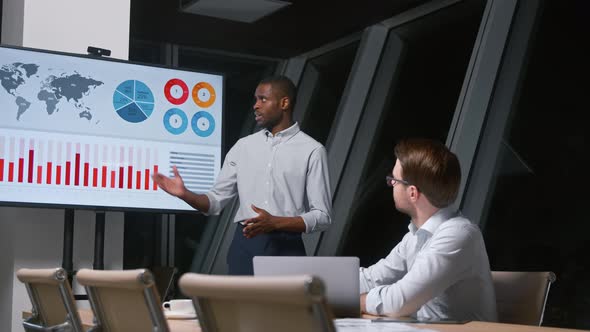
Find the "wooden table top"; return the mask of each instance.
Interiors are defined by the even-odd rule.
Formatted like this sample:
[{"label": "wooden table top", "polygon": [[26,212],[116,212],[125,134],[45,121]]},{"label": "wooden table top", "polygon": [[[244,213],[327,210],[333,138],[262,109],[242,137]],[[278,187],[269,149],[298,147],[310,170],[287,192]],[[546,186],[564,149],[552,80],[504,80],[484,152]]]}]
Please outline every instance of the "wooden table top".
[{"label": "wooden table top", "polygon": [[[413,327],[421,329],[434,330],[440,332],[565,332],[580,331],[582,330],[522,325],[473,321],[463,324],[407,324]],[[202,332],[198,320],[194,319],[189,320],[185,319],[168,319],[167,321],[171,332]],[[80,309],[79,311],[81,320],[84,328],[89,328],[93,326],[93,312],[89,309]],[[31,312],[24,311],[22,315],[24,319],[31,317]],[[370,319],[376,318],[376,316],[367,315],[363,315],[363,318]]]}]

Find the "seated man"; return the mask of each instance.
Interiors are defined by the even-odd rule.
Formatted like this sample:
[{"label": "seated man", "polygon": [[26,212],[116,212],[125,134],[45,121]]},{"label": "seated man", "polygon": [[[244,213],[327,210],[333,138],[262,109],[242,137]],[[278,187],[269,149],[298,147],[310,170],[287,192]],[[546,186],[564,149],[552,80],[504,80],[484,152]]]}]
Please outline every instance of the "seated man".
[{"label": "seated man", "polygon": [[396,162],[391,175],[386,177],[387,184],[393,188],[393,199],[397,210],[410,216],[409,231],[386,258],[367,268],[360,268],[361,309],[364,313],[393,316],[409,316],[421,319],[448,319],[493,321],[497,319],[494,292],[488,258],[480,229],[459,213],[448,208],[456,198],[461,178],[460,166],[457,157],[442,144],[434,141],[422,139],[400,141],[395,148]]}]

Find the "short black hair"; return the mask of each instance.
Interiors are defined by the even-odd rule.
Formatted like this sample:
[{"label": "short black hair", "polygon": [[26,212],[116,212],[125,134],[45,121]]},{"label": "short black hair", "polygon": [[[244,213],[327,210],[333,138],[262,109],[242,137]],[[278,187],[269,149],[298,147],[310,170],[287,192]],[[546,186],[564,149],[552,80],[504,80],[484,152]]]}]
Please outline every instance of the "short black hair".
[{"label": "short black hair", "polygon": [[297,96],[297,89],[295,85],[292,80],[285,76],[281,75],[274,76],[270,76],[263,79],[258,84],[270,84],[273,88],[273,92],[276,88],[280,93],[281,97],[285,97],[289,98],[291,109],[293,109],[295,105]]}]

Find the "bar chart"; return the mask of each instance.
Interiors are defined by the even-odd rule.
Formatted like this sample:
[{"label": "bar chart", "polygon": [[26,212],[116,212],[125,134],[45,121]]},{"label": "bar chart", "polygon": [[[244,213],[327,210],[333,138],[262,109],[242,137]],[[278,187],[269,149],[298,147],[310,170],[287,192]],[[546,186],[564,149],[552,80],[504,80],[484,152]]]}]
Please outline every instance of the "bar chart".
[{"label": "bar chart", "polygon": [[128,145],[124,145],[71,142],[51,139],[46,139],[0,136],[0,182],[17,183],[36,185],[70,186],[85,188],[104,188],[143,191],[156,191],[159,187],[151,180],[151,175],[159,171],[158,158],[158,151],[149,147],[140,147]]}]

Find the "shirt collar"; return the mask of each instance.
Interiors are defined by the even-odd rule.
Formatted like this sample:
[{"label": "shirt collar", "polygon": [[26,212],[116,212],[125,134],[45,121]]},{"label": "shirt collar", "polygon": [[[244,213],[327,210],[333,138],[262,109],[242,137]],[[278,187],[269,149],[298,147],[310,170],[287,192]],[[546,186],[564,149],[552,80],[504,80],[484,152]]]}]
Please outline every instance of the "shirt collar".
[{"label": "shirt collar", "polygon": [[273,136],[273,135],[268,129],[264,129],[262,130],[263,134],[267,137],[281,137],[282,140],[287,140],[291,138],[300,131],[300,128],[297,121],[293,125],[279,132]]},{"label": "shirt collar", "polygon": [[443,222],[449,219],[457,213],[450,208],[444,208],[439,210],[428,219],[419,229],[410,221],[408,228],[413,235],[418,231],[426,231],[432,235]]}]

